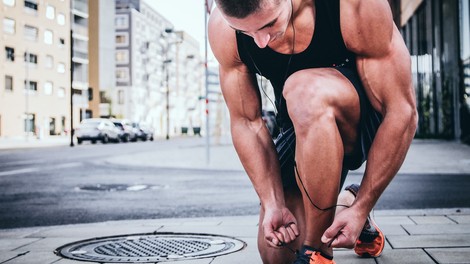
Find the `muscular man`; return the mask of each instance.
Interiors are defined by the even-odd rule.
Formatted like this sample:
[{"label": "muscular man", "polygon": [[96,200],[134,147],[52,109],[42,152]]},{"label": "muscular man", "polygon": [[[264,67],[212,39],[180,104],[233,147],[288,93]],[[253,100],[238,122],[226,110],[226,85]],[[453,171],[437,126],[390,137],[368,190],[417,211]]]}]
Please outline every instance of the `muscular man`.
[{"label": "muscular man", "polygon": [[[409,53],[394,23],[388,2],[384,0],[216,0],[217,6],[209,20],[209,36],[211,47],[220,65],[221,86],[230,113],[233,142],[242,163],[261,201],[258,247],[264,263],[333,263],[333,247],[354,248],[359,255],[379,256],[383,249],[384,238],[368,215],[402,164],[416,130],[417,116],[411,77]],[[281,134],[274,144],[261,117],[260,93],[257,83],[256,74],[266,77],[274,87],[278,122]],[[348,186],[346,191],[338,194],[348,170],[356,169],[368,159],[361,185]],[[290,252],[299,249],[297,256]]]}]

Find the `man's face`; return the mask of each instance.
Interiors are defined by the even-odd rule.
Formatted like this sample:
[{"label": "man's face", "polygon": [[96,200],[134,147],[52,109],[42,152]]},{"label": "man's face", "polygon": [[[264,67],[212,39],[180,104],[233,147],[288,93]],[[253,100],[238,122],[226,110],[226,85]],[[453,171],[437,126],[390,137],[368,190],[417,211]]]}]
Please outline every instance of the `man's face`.
[{"label": "man's face", "polygon": [[283,38],[290,21],[292,13],[291,0],[282,0],[278,3],[274,0],[264,0],[259,10],[243,19],[226,16],[222,11],[222,14],[229,25],[234,29],[253,38],[255,42],[260,48],[264,48],[275,41]]}]

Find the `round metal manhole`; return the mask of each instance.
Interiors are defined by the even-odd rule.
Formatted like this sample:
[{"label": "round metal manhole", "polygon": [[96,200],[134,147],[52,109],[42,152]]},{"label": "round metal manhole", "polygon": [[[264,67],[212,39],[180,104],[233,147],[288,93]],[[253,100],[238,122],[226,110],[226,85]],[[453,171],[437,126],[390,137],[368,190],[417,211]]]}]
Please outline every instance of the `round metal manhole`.
[{"label": "round metal manhole", "polygon": [[62,246],[55,250],[56,255],[75,260],[103,263],[149,263],[164,262],[205,258],[220,256],[236,252],[242,249],[247,245],[244,242],[235,238],[223,236],[206,234],[170,233],[154,233],[150,234],[136,234],[97,238],[79,241]]}]

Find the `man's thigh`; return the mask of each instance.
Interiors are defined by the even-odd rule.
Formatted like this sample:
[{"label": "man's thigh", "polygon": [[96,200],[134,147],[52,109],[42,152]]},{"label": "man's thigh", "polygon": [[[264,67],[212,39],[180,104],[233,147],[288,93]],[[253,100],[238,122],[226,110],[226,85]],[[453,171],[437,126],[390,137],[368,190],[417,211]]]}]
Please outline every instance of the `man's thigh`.
[{"label": "man's thigh", "polygon": [[309,120],[313,120],[312,116],[318,115],[328,110],[332,111],[345,148],[346,153],[351,152],[354,148],[357,137],[357,129],[359,124],[361,111],[359,95],[355,87],[348,78],[335,68],[317,68],[315,69],[307,69],[299,71],[291,75],[287,80],[284,87],[283,94],[286,100],[289,117],[295,122],[309,122]]}]

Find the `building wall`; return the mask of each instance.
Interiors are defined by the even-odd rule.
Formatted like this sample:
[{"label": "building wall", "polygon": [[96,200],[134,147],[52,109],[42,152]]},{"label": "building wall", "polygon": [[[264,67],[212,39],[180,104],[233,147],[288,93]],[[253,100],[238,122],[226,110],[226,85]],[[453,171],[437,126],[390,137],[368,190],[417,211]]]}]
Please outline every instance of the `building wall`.
[{"label": "building wall", "polygon": [[116,89],[112,101],[116,100],[118,104],[113,104],[113,114],[118,117],[128,119],[132,121],[145,123],[154,128],[156,136],[171,136],[181,133],[181,128],[192,125],[193,120],[201,126],[199,117],[191,117],[201,109],[198,104],[201,87],[203,64],[200,56],[199,45],[188,33],[174,31],[172,23],[159,13],[144,2],[120,0],[116,7],[116,41],[121,43],[116,43],[116,56],[124,59],[116,61]]},{"label": "building wall", "polygon": [[[1,39],[0,50],[0,137],[13,137],[29,135],[40,137],[62,133],[68,129],[69,109],[70,65],[69,61],[70,55],[69,45],[70,41],[70,24],[69,13],[70,7],[68,1],[56,1],[47,4],[42,1],[31,1],[33,9],[24,6],[25,1],[10,1],[0,2]],[[25,112],[35,117],[29,133],[25,133]],[[25,30],[26,25],[37,30],[37,37],[33,39],[26,39],[25,34],[32,31]],[[37,83],[37,90],[26,92],[25,83],[26,79]],[[24,59],[25,52],[36,56],[38,62],[25,64]],[[7,19],[13,19],[15,23],[13,33],[5,32]],[[6,47],[14,48],[14,61],[7,60]],[[13,80],[13,90],[7,90],[5,76],[10,76]]]},{"label": "building wall", "polygon": [[72,36],[73,46],[72,64],[73,64],[72,88],[74,100],[73,101],[73,126],[76,127],[81,120],[91,117],[93,114],[89,107],[90,106],[88,93],[89,85],[89,77],[88,73],[89,65],[88,43],[89,39],[89,32],[88,28],[89,24],[88,20],[89,16],[88,0],[71,0],[71,10],[72,22],[71,27],[73,32]]},{"label": "building wall", "polygon": [[454,139],[459,139],[470,142],[470,105],[467,99],[470,94],[468,87],[468,78],[465,74],[468,68],[468,49],[460,48],[469,46],[468,4],[464,1],[446,0],[430,0],[420,2],[415,11],[408,19],[402,30],[405,41],[411,53],[413,77],[418,104],[419,120],[417,136],[422,137]]},{"label": "building wall", "polygon": [[[114,0],[102,0],[98,1],[89,1],[89,76],[90,90],[93,94],[92,99],[89,103],[89,107],[92,112],[93,117],[110,116],[110,107],[112,102],[108,102],[107,99],[115,86],[115,34],[113,30],[115,21],[115,15]],[[101,94],[103,97],[103,102],[101,102]]]}]

